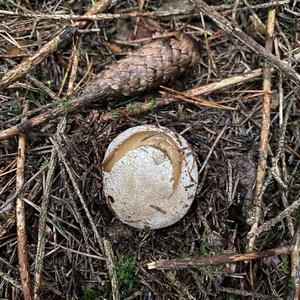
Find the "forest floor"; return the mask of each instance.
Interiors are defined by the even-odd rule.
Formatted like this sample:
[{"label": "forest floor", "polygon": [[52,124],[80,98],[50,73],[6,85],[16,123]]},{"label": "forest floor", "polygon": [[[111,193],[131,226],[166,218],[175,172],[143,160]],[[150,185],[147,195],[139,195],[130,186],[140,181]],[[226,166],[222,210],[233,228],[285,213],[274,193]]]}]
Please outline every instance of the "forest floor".
[{"label": "forest floor", "polygon": [[[300,1],[207,0],[208,12],[198,0],[109,1],[84,0],[38,1],[2,0],[0,4],[0,140],[0,299],[9,299],[113,299],[300,299],[300,230],[298,222],[300,211],[300,130],[299,73],[300,49]],[[182,135],[193,148],[199,168],[199,183],[195,199],[187,214],[177,224],[158,230],[140,230],[129,227],[118,220],[107,204],[102,189],[102,163],[105,151],[112,139],[127,128],[142,124],[152,124],[167,127]],[[68,113],[68,98],[76,96],[93,77],[107,66],[155,39],[164,39],[178,31],[187,32],[201,47],[201,57],[193,67],[186,70],[185,75],[167,84],[172,91],[159,87],[138,95],[95,102]],[[66,111],[62,116],[53,116],[45,122],[11,133],[7,131],[24,120],[49,111],[58,106]],[[82,17],[89,10],[91,17]]]}]

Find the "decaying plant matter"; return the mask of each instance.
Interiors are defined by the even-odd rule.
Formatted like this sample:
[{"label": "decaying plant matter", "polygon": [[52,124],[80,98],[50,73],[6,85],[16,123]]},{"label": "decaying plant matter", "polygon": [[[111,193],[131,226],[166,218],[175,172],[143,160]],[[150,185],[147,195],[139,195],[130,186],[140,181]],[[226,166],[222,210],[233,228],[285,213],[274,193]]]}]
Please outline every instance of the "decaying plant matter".
[{"label": "decaying plant matter", "polygon": [[133,96],[137,94],[156,87],[161,84],[165,84],[177,77],[188,69],[195,65],[199,58],[199,48],[195,41],[186,34],[179,33],[175,36],[164,40],[158,40],[148,44],[124,58],[111,65],[99,74],[90,82],[86,86],[78,96],[68,102],[65,106],[52,109],[16,126],[10,128],[0,133],[0,140],[14,135],[20,132],[25,132],[33,127],[63,115],[66,111],[71,112],[88,105],[93,102],[99,100],[108,100],[126,96]]}]

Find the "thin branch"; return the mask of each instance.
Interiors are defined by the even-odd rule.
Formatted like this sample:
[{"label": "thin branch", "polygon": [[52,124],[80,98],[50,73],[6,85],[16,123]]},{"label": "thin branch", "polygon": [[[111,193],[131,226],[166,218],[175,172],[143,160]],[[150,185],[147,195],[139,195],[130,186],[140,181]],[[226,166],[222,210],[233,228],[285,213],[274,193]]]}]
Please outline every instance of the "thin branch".
[{"label": "thin branch", "polygon": [[[47,14],[33,13],[28,11],[24,12],[18,11],[17,12],[9,10],[0,10],[0,15],[7,16],[12,16],[26,18],[33,18],[39,20],[56,20],[79,21],[81,20],[92,21],[109,20],[126,18],[145,17],[168,17],[180,15],[180,16],[192,14],[192,10],[188,9],[184,11],[182,10],[170,9],[172,10],[165,11],[161,10],[157,11],[145,12],[135,12],[108,14],[110,13],[103,14],[97,13],[89,15],[85,14],[86,15],[52,14]],[[250,5],[247,7],[237,7],[235,11],[246,11],[250,9],[255,10],[263,9],[271,7],[278,7],[278,6],[290,3],[293,0],[282,0],[272,2],[259,4],[255,5]],[[224,14],[231,12],[231,4],[225,4],[223,5],[218,5],[213,7],[218,11],[224,11]]]},{"label": "thin branch", "polygon": [[20,289],[21,291],[22,288],[19,282],[18,282],[13,278],[8,275],[0,270],[0,277],[4,280],[8,282],[17,289]]},{"label": "thin branch", "polygon": [[215,102],[206,100],[206,99],[198,97],[196,97],[184,92],[180,92],[173,89],[167,87],[161,86],[167,93],[163,92],[160,93],[169,95],[168,94],[172,97],[177,98],[184,101],[198,105],[201,105],[207,107],[219,109],[228,110],[234,111],[237,110],[236,108],[219,104]]},{"label": "thin branch", "polygon": [[57,142],[52,138],[49,138],[58,154],[60,160],[61,160],[65,167],[71,181],[74,189],[80,201],[85,212],[94,234],[102,252],[103,253],[104,253],[104,249],[103,242],[101,238],[88,208],[78,185],[75,177],[75,173],[72,167],[61,150]]},{"label": "thin branch", "polygon": [[[244,7],[238,7],[237,10],[238,12],[242,12],[247,11],[250,9],[255,10],[259,10],[272,7],[277,7],[281,5],[287,4],[292,2],[293,0],[274,1],[272,0],[270,2],[253,5],[251,5]],[[224,15],[231,13],[231,9],[226,8],[226,3],[224,6],[224,9],[219,9],[220,6],[222,7],[222,5],[215,7],[216,10],[221,10],[219,11],[226,9],[223,13]],[[231,5],[232,7],[232,4],[228,4]]]},{"label": "thin branch", "polygon": [[190,15],[193,9],[189,9],[185,11],[173,9],[169,11],[138,12],[118,13],[113,14],[105,13],[101,14],[85,15],[79,15],[57,14],[40,14],[29,12],[16,12],[4,10],[0,10],[0,15],[13,16],[30,18],[34,18],[40,20],[63,20],[72,21],[70,20],[77,21],[98,21],[120,19],[124,19],[140,17],[165,17]]},{"label": "thin branch", "polygon": [[[56,167],[57,163],[57,154],[53,149],[50,161],[46,181],[46,187],[41,208],[39,223],[38,243],[35,264],[35,277],[34,296],[34,300],[40,300],[40,294],[41,280],[43,264],[45,249],[45,234],[47,215],[50,199],[52,188],[52,184],[54,175],[54,171]],[[79,46],[77,42],[73,47],[72,53],[69,66],[66,70],[71,70],[70,79],[67,94],[71,94],[72,89],[74,84],[75,76],[78,66]],[[78,215],[76,216],[80,226],[85,241],[88,253],[89,253],[89,246],[87,242],[87,231]],[[59,123],[57,127],[57,131],[60,135],[64,132],[66,124],[66,117],[63,117]],[[69,192],[71,199],[72,203],[74,207],[75,212],[78,212],[74,199]],[[66,71],[65,79],[70,72]],[[64,83],[64,79],[61,88],[62,90]],[[90,256],[89,258],[90,262],[91,260]]]},{"label": "thin branch", "polygon": [[[294,91],[295,95],[292,95],[291,98],[287,104],[286,110],[283,122],[278,140],[278,144],[275,157],[272,161],[273,165],[271,169],[268,173],[268,175],[266,179],[259,195],[259,199],[257,200],[261,201],[262,198],[273,176],[274,171],[276,171],[277,165],[278,162],[284,149],[284,145],[285,135],[287,127],[288,121],[290,115],[291,109],[295,100],[298,96],[296,91]],[[251,230],[248,234],[250,235],[248,237],[250,240],[251,236],[251,232],[252,234]],[[286,215],[289,216],[289,214]],[[259,235],[258,233],[257,236]]]},{"label": "thin branch", "polygon": [[218,289],[219,291],[231,294],[240,296],[240,298],[245,297],[249,297],[257,299],[272,300],[284,300],[284,298],[280,297],[276,297],[272,295],[267,295],[255,292],[249,292],[245,290],[239,289],[227,288],[223,287],[219,287]]},{"label": "thin branch", "polygon": [[117,300],[120,299],[116,270],[114,260],[115,262],[112,246],[108,239],[104,239],[103,243],[105,250],[106,259],[106,263],[111,280],[111,285],[113,300]]},{"label": "thin branch", "polygon": [[[254,218],[256,218],[252,222],[251,230],[255,230],[258,226],[261,219],[262,209],[261,211],[262,206],[261,199],[259,195],[263,186],[264,181],[266,172],[268,151],[269,141],[270,117],[271,88],[271,66],[265,62],[263,74],[263,90],[264,92],[262,108],[261,133],[259,153],[259,158],[256,177],[256,182],[254,200],[255,213]],[[275,19],[276,13],[275,9],[271,9],[268,14],[267,25],[266,24],[267,31],[267,35],[265,49],[271,52],[273,48],[273,43],[275,23]],[[255,238],[251,238],[248,242],[248,250],[251,251],[253,250],[255,242]]]},{"label": "thin branch", "polygon": [[[32,295],[31,293],[32,289],[30,279],[28,263],[27,242],[25,214],[25,207],[24,200],[21,193],[17,198],[16,205],[16,217],[17,229],[18,251],[18,259],[21,281],[22,288],[23,294],[25,300],[32,300]],[[19,140],[18,151],[17,169],[16,180],[16,190],[18,191],[22,186],[24,182],[24,175],[25,155],[26,139],[24,134],[20,134]],[[25,101],[24,108],[25,113],[28,111],[29,103]]]},{"label": "thin branch", "polygon": [[274,226],[285,218],[291,218],[292,213],[297,209],[300,207],[300,198],[296,199],[291,205],[282,211],[275,217],[267,221],[257,228],[252,230],[248,233],[248,237],[250,238],[259,236],[261,234],[266,231],[270,230],[270,228]]},{"label": "thin branch", "polygon": [[291,287],[288,299],[292,300],[293,299],[300,299],[300,254],[299,256],[300,250],[300,222],[298,222],[298,227],[295,233],[294,237],[294,241],[292,246],[291,257]]},{"label": "thin branch", "polygon": [[147,264],[148,269],[164,270],[173,269],[197,268],[202,267],[222,264],[239,262],[242,261],[248,261],[257,259],[261,259],[277,255],[290,254],[292,248],[285,246],[287,247],[274,248],[274,249],[259,251],[261,252],[255,252],[243,254],[224,254],[216,256],[204,257],[199,257],[180,259],[166,259],[153,262]]},{"label": "thin branch", "polygon": [[[282,129],[283,121],[283,108],[284,100],[283,77],[281,73],[279,73],[278,83],[279,105],[279,119],[279,124],[278,124]],[[288,173],[287,169],[285,151],[282,151],[281,156],[281,166],[283,181],[285,185],[288,185]],[[288,199],[289,192],[287,188],[286,190],[283,190],[281,198],[282,198],[282,202],[285,209],[289,206]],[[287,222],[288,227],[291,237],[294,236],[295,231],[294,230],[293,220],[288,219]],[[276,38],[274,41],[274,49],[276,54],[280,59],[280,52],[278,46],[278,41]],[[274,174],[274,172],[271,173]]]},{"label": "thin branch", "polygon": [[45,234],[47,214],[48,208],[50,201],[54,172],[57,162],[57,155],[53,149],[49,164],[49,168],[47,174],[45,186],[46,186],[43,199],[41,206],[41,210],[39,218],[38,240],[35,261],[34,292],[34,298],[35,300],[39,299],[39,292],[41,285],[41,274],[43,266],[43,262],[45,247]]},{"label": "thin branch", "polygon": [[202,173],[206,166],[216,146],[218,142],[223,135],[227,128],[228,128],[227,125],[225,125],[217,136],[209,151],[209,152],[206,156],[206,158],[202,165],[200,170],[199,171],[199,176]]},{"label": "thin branch", "polygon": [[[194,15],[192,9],[182,10],[175,9],[171,9],[166,11],[161,10],[148,12],[135,11],[126,13],[122,13],[108,14],[110,13],[102,14],[98,13],[89,15],[79,15],[57,14],[44,14],[28,12],[16,12],[8,10],[0,10],[0,15],[8,16],[12,16],[26,18],[33,18],[39,20],[52,20],[83,21],[81,20],[90,21],[100,21],[105,20],[124,19],[140,17],[168,17],[175,16]],[[289,3],[292,0],[285,0],[281,1],[277,1],[273,3],[269,3],[261,4],[239,8],[236,8],[237,11],[260,9],[282,5]],[[222,10],[224,9],[221,5],[214,7],[217,10]]]}]

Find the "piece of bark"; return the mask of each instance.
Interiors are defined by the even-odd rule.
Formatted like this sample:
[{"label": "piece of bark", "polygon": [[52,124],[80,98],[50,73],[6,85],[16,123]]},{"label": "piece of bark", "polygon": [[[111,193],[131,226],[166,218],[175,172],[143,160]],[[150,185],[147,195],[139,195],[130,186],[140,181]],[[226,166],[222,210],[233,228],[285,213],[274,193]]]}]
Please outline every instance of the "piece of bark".
[{"label": "piece of bark", "polygon": [[164,40],[155,41],[148,44],[124,58],[114,63],[97,75],[89,82],[79,95],[62,103],[57,107],[1,132],[0,133],[0,140],[17,134],[27,132],[33,127],[57,118],[67,112],[72,112],[88,105],[95,101],[102,101],[123,98],[126,96],[132,96],[168,83],[196,64],[199,59],[200,55],[199,47],[193,39],[185,34],[179,33],[178,35]]}]

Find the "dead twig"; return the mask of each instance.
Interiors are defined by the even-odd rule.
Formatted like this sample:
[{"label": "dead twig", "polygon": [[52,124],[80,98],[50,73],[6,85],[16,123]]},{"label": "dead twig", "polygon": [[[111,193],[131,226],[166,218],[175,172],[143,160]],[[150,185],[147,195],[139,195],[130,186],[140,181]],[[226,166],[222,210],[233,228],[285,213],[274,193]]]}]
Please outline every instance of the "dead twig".
[{"label": "dead twig", "polygon": [[[147,17],[151,18],[156,17],[169,17],[176,16],[193,15],[192,9],[182,10],[173,9],[164,11],[163,10],[147,12],[137,11],[125,13],[116,13],[112,14],[108,13],[100,13],[80,15],[58,14],[47,14],[35,13],[28,11],[20,11],[0,10],[0,15],[7,16],[12,16],[24,18],[33,18],[37,20],[54,20],[77,21],[98,21],[120,19],[124,19],[142,17]],[[240,8],[236,7],[236,11],[242,11],[249,10],[260,9],[282,5],[289,3],[292,0],[285,0],[281,1],[277,1],[273,3],[268,3],[249,6]],[[223,10],[225,9],[221,5],[214,7],[217,10]],[[226,11],[224,12],[226,15]]]},{"label": "dead twig", "polygon": [[[3,224],[0,225],[0,240],[3,236],[7,235],[6,234],[12,227],[16,222],[16,217],[14,213],[11,217],[10,215],[9,218],[4,221]],[[41,188],[41,180],[37,180],[36,184],[32,187],[29,195],[28,196],[28,200],[29,198],[32,202],[36,197],[39,192],[40,192]],[[10,207],[13,207],[14,209],[14,204],[12,200],[8,206],[4,206],[8,209],[10,209]],[[20,190],[19,188],[19,192],[18,195],[19,195],[26,185],[24,184]]]},{"label": "dead twig", "polygon": [[[279,103],[279,126],[282,127],[283,123],[283,112],[284,96],[283,81],[283,77],[281,73],[279,73],[278,83]],[[282,151],[281,156],[281,166],[283,183],[288,186],[288,175],[285,151]],[[289,206],[288,199],[289,192],[287,188],[286,190],[283,190],[282,195],[282,202],[285,209]],[[294,226],[292,220],[288,219],[287,221],[289,230],[291,237],[293,237],[295,232],[294,230]],[[280,59],[280,54],[278,46],[278,40],[274,38],[274,49],[276,54]],[[287,144],[285,147],[288,148]],[[278,172],[279,174],[279,169]]]},{"label": "dead twig", "polygon": [[[22,194],[20,194],[17,199],[16,206],[16,217],[17,229],[18,251],[18,259],[21,281],[23,295],[25,300],[32,300],[32,289],[31,285],[28,265],[27,242],[25,214],[25,206]],[[18,151],[17,169],[16,178],[16,190],[18,191],[22,186],[24,182],[25,149],[26,145],[26,139],[24,134],[20,134],[19,140]],[[25,101],[23,113],[25,113],[28,111],[29,103]]]},{"label": "dead twig", "polygon": [[247,73],[241,75],[237,75],[227,78],[222,79],[222,80],[205,85],[186,91],[185,93],[192,96],[197,96],[206,94],[234,85],[247,82],[256,78],[258,78],[263,75],[263,70],[260,68]]},{"label": "dead twig", "polygon": [[249,292],[245,290],[229,288],[219,287],[218,289],[219,291],[235,295],[239,295],[241,297],[250,297],[258,299],[271,300],[283,300],[284,298],[266,295],[264,294],[253,292]]},{"label": "dead twig", "polygon": [[[40,299],[40,295],[39,291],[41,286],[41,277],[42,273],[43,263],[45,248],[45,235],[46,223],[48,208],[50,202],[50,198],[52,189],[52,184],[54,173],[57,163],[57,153],[53,150],[50,161],[46,181],[46,188],[41,208],[39,223],[38,243],[35,264],[35,278],[34,295],[34,299],[36,300]],[[75,76],[77,69],[78,65],[79,47],[78,43],[74,43],[73,49],[71,57],[69,66],[66,71],[65,78],[67,77],[70,70],[71,72],[69,84],[67,94],[70,95],[74,86]],[[79,222],[88,253],[90,254],[89,247],[87,240],[87,231],[83,224],[82,220],[79,216],[78,209],[73,197],[71,197],[71,201],[73,202],[74,210],[76,214],[77,220]],[[57,127],[58,134],[63,134],[65,129],[66,121],[66,117],[62,118]],[[62,90],[64,85],[65,80],[63,80],[60,91]],[[71,195],[70,191],[67,192]],[[89,258],[90,262],[91,260],[90,256]],[[63,181],[66,183],[66,180]],[[92,268],[92,262],[91,265]]]},{"label": "dead twig", "polygon": [[300,222],[298,222],[298,227],[296,231],[295,232],[294,239],[291,252],[291,289],[287,299],[291,300],[294,299],[300,299],[300,247]]},{"label": "dead twig", "polygon": [[223,105],[210,101],[207,100],[203,98],[193,96],[189,94],[184,92],[180,92],[173,89],[167,87],[161,86],[167,93],[163,92],[161,92],[161,94],[166,95],[168,95],[174,98],[175,98],[191,103],[198,105],[201,105],[207,107],[213,108],[226,110],[230,110],[232,111],[237,110],[236,108]]},{"label": "dead twig", "polygon": [[18,282],[13,278],[8,275],[0,270],[0,277],[4,280],[8,282],[13,286],[18,289],[21,290],[22,288],[19,282]]},{"label": "dead twig", "polygon": [[198,10],[204,13],[208,16],[221,28],[228,33],[235,37],[245,45],[251,49],[265,59],[272,65],[278,69],[284,74],[295,82],[295,83],[300,84],[300,75],[289,65],[283,61],[279,59],[269,51],[260,45],[252,38],[246,34],[238,27],[233,25],[224,17],[211,7],[204,2],[206,1],[198,0],[190,0]]},{"label": "dead twig", "polygon": [[171,103],[178,101],[178,99],[174,98],[162,97],[156,101],[146,102],[135,102],[133,106],[129,108],[129,106],[119,108],[115,110],[111,111],[107,111],[102,114],[97,122],[100,123],[105,123],[113,120],[117,117],[125,117],[137,115],[158,109],[166,106]]},{"label": "dead twig", "polygon": [[[259,156],[258,166],[257,167],[256,182],[254,198],[254,207],[255,211],[254,220],[255,221],[251,220],[251,230],[255,230],[258,226],[261,219],[261,210],[262,206],[261,199],[259,197],[264,181],[266,171],[269,141],[270,116],[271,78],[271,67],[266,61],[265,63],[263,74],[263,90],[264,92],[262,108],[261,133],[260,141]],[[267,32],[267,36],[265,48],[271,52],[273,47],[273,43],[275,23],[275,9],[271,9],[268,14],[267,25],[266,24]],[[251,238],[248,242],[248,250],[251,251],[253,250],[255,242],[255,238]]]},{"label": "dead twig", "polygon": [[[258,201],[262,201],[262,198],[270,182],[273,177],[274,172],[276,172],[278,162],[284,150],[284,144],[285,136],[289,118],[293,104],[298,95],[298,91],[294,91],[294,95],[291,96],[291,98],[287,104],[285,115],[283,121],[281,128],[280,135],[278,139],[278,147],[276,151],[276,155],[272,161],[273,165],[271,169],[268,173],[268,175],[265,180],[260,192]],[[251,232],[250,230],[248,239],[250,240],[251,236]],[[290,208],[289,207],[284,210],[287,211],[285,210]],[[257,231],[260,227],[258,227]],[[286,215],[289,216],[289,214]]]},{"label": "dead twig", "polygon": [[169,11],[164,11],[142,12],[140,11],[138,12],[119,13],[111,14],[107,13],[99,14],[100,13],[88,15],[87,14],[83,15],[54,14],[40,14],[29,12],[17,12],[4,10],[0,10],[0,15],[11,16],[15,16],[25,18],[23,17],[30,18],[34,18],[40,20],[56,20],[79,21],[98,21],[120,19],[124,19],[142,17],[168,17],[177,16],[190,15],[192,11],[191,9],[185,11],[173,9]]},{"label": "dead twig", "polygon": [[[117,14],[119,13],[111,14],[108,13],[104,14],[97,13],[89,15],[80,15],[58,14],[47,14],[35,13],[28,11],[17,11],[17,12],[9,10],[0,10],[0,15],[7,16],[13,16],[25,18],[33,18],[39,20],[62,20],[77,21],[84,20],[91,21],[106,20],[110,20],[124,18],[126,19],[132,17],[132,18],[139,17],[167,17],[179,15],[181,16],[186,14],[191,15],[192,10],[179,10],[174,9],[165,11],[137,12],[132,12]],[[282,1],[271,2],[253,5],[250,5],[246,7],[240,7],[240,4],[235,10],[239,12],[250,10],[256,10],[263,9],[271,7],[277,7],[292,2],[292,0],[280,0]],[[223,11],[224,14],[227,14],[231,12],[231,4],[223,4],[212,7],[218,11]],[[112,5],[117,1],[112,1],[111,5]],[[288,9],[284,9],[288,11]]]},{"label": "dead twig", "polygon": [[207,155],[205,160],[202,165],[200,170],[199,171],[199,176],[202,173],[206,166],[216,146],[218,142],[226,130],[227,129],[227,125],[223,127],[223,128],[217,136],[209,151],[209,153]]},{"label": "dead twig", "polygon": [[277,255],[291,254],[291,248],[287,246],[284,247],[276,248],[268,250],[264,250],[259,252],[255,252],[243,254],[224,254],[216,256],[204,257],[199,257],[180,259],[166,259],[153,262],[147,264],[148,269],[164,270],[173,269],[195,268],[216,265],[220,264],[233,263],[242,261],[246,261],[265,258]]},{"label": "dead twig", "polygon": [[261,234],[266,231],[270,230],[270,228],[274,226],[285,218],[291,218],[291,214],[300,206],[300,198],[299,198],[296,200],[288,207],[281,212],[275,217],[267,221],[257,228],[252,230],[248,233],[248,237],[250,238],[259,236]]},{"label": "dead twig", "polygon": [[[272,1],[264,3],[254,5],[250,5],[245,7],[238,7],[236,11],[241,12],[248,11],[249,9],[254,10],[258,10],[273,7],[277,7],[281,5],[287,4],[292,2],[293,0],[274,1],[272,0]],[[229,4],[224,4],[224,9],[221,4],[214,8],[221,11],[224,10],[223,14],[226,14],[224,15],[231,13],[231,9],[228,9],[227,5]],[[232,6],[232,4],[230,4],[228,5]],[[220,8],[222,9],[219,9]]]},{"label": "dead twig", "polygon": [[49,206],[52,187],[54,173],[57,161],[57,155],[53,149],[50,160],[46,180],[46,185],[45,183],[46,188],[44,194],[43,200],[41,206],[41,210],[39,218],[38,240],[37,244],[37,248],[35,260],[35,264],[34,287],[34,299],[39,299],[39,292],[41,285],[41,274],[43,266],[43,262],[45,246],[45,235],[46,223],[48,207]]},{"label": "dead twig", "polygon": [[116,271],[114,260],[114,255],[111,243],[106,238],[105,240],[104,238],[103,243],[105,250],[106,259],[106,263],[111,280],[111,287],[112,291],[113,299],[116,300],[120,299],[118,284],[117,276]]}]

